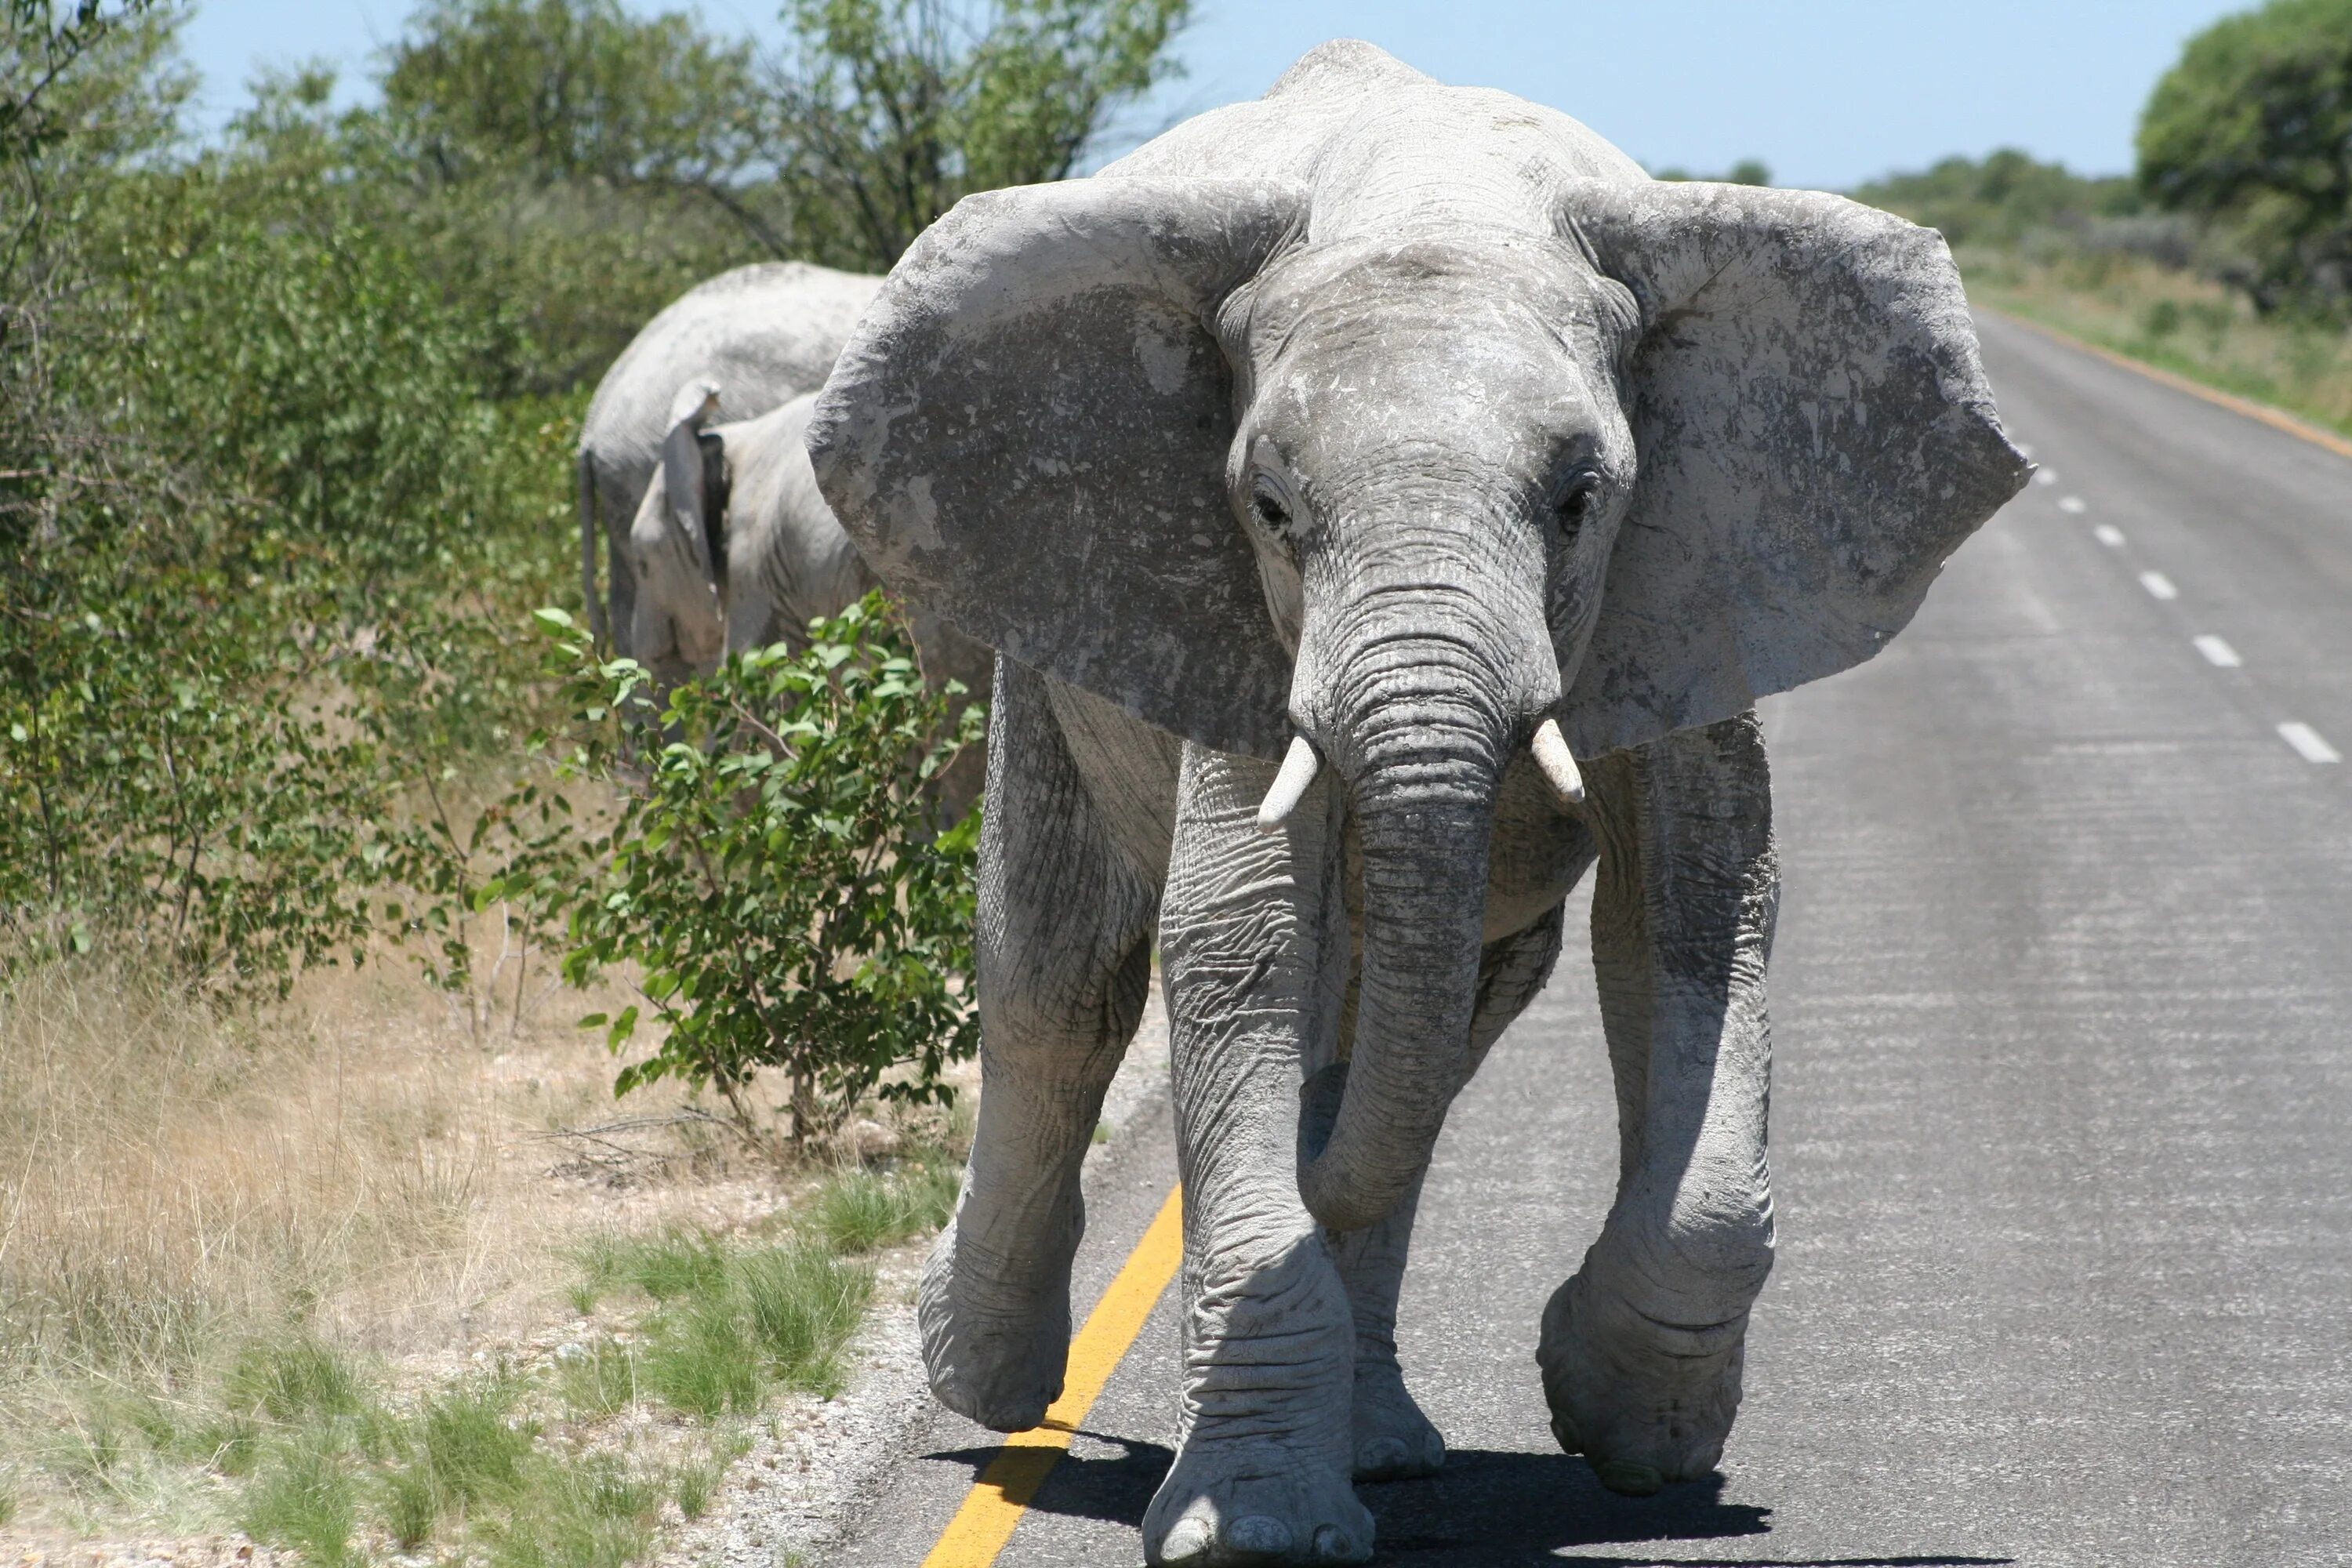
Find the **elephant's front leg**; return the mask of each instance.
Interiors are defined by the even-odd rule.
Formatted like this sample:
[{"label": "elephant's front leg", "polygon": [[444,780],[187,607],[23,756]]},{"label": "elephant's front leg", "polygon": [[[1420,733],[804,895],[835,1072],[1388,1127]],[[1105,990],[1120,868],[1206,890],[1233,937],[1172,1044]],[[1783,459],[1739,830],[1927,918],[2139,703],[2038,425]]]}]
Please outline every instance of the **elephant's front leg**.
[{"label": "elephant's front leg", "polygon": [[1779,889],[1769,819],[1769,783],[1759,726],[1751,713],[1605,759],[1589,775],[1602,861],[1591,913],[1596,976],[1621,1110],[1621,1186],[1600,1238],[1546,1308],[1538,1357],[1556,1435],[1568,1451],[1584,1453],[1605,1486],[1636,1495],[1707,1474],[1717,1462],[1738,1405],[1743,1342],[1750,1308],[1772,1263],[1773,1229],[1765,1142],[1770,1050],[1763,987]]},{"label": "elephant's front leg", "polygon": [[1278,835],[1260,834],[1254,816],[1275,771],[1256,763],[1188,746],[1160,929],[1185,1216],[1182,1428],[1180,1453],[1144,1520],[1147,1557],[1153,1563],[1361,1562],[1370,1554],[1373,1525],[1349,1484],[1352,1328],[1349,1300],[1319,1226],[1301,1204],[1297,1171],[1302,1063],[1336,1031],[1347,934],[1339,900],[1332,799],[1319,783]]},{"label": "elephant's front leg", "polygon": [[1156,881],[1102,811],[1056,719],[1044,678],[1008,658],[998,663],[989,743],[988,803],[981,852],[978,959],[983,1089],[969,1168],[953,1220],[934,1247],[920,1288],[919,1316],[930,1386],[949,1407],[998,1431],[1033,1427],[1061,1392],[1070,1331],[1069,1268],[1084,1226],[1081,1172],[1106,1089],[1139,1023],[1147,995]]}]

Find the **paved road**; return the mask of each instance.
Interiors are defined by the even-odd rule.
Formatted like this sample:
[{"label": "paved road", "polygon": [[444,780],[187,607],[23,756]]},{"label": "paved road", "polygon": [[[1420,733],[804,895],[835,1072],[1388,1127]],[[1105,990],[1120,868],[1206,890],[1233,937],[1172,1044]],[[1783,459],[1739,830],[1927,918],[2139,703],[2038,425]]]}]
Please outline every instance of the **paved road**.
[{"label": "paved road", "polygon": [[[1461,1100],[1437,1156],[1401,1331],[1407,1373],[1454,1449],[1443,1478],[1367,1489],[1385,1561],[1406,1564],[2336,1564],[2352,1563],[2352,764],[2306,761],[2316,742],[2352,755],[2352,463],[1998,320],[1982,331],[2004,416],[2046,472],[1951,564],[1914,627],[1874,663],[1771,705],[1786,895],[1772,982],[1779,1062],[1773,1136],[1782,1252],[1753,1323],[1746,1405],[1719,1479],[1641,1502],[1610,1497],[1551,1443],[1531,1358],[1539,1308],[1600,1225],[1614,1160],[1610,1093],[1587,968],[1570,960]],[[1165,1300],[1000,1561],[1028,1565],[1139,1563],[1138,1521],[1170,1457],[1174,1331]],[[940,1415],[918,1439],[848,1564],[917,1564],[992,1450],[990,1435]],[[1091,1300],[1163,1196],[1173,1168],[1161,1114],[1100,1170],[1079,1292]]]}]

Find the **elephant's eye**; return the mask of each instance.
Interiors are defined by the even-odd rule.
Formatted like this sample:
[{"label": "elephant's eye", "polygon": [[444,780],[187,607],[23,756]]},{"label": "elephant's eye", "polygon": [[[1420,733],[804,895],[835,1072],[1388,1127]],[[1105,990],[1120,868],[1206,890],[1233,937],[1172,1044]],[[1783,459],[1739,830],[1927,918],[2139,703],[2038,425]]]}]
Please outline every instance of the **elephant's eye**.
[{"label": "elephant's eye", "polygon": [[1556,511],[1562,531],[1572,540],[1597,503],[1601,486],[1600,476],[1588,468],[1576,473],[1561,489],[1555,504]]},{"label": "elephant's eye", "polygon": [[1290,512],[1280,496],[1268,480],[1262,478],[1253,487],[1251,508],[1257,521],[1269,531],[1280,535],[1289,527]]}]

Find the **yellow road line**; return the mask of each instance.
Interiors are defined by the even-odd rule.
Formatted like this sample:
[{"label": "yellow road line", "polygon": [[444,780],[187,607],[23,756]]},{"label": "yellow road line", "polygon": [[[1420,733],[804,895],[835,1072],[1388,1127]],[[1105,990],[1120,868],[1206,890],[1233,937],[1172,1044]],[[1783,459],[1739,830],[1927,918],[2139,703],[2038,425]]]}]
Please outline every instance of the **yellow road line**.
[{"label": "yellow road line", "polygon": [[980,1477],[956,1515],[923,1562],[922,1568],[990,1568],[1007,1543],[1038,1488],[1069,1446],[1071,1438],[1143,1326],[1181,1259],[1181,1186],[1167,1200],[1070,1346],[1064,1390],[1038,1427],[1006,1437],[1003,1449]]},{"label": "yellow road line", "polygon": [[2271,406],[2220,390],[2092,342],[2041,322],[2003,310],[2000,314],[2017,324],[2181,392],[2241,415],[2348,458],[2352,458],[2352,441]]}]

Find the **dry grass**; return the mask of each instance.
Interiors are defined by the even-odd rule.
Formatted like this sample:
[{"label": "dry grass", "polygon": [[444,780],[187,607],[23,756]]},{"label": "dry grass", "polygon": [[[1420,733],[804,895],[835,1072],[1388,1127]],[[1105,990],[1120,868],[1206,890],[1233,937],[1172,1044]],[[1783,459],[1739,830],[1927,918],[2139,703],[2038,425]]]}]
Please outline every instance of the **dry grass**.
[{"label": "dry grass", "polygon": [[1969,248],[1958,255],[1972,299],[2223,389],[2290,411],[2327,427],[2352,434],[2352,335],[2326,325],[2256,315],[2243,297],[2208,279],[2128,255],[2099,253],[2032,258],[2011,252]]},{"label": "dry grass", "polygon": [[439,1028],[401,976],[330,977],[283,1015],[222,1017],[135,973],[59,966],[36,974],[0,1005],[0,1142],[13,1168],[0,1173],[0,1306],[7,1324],[0,1376],[181,1376],[205,1366],[227,1342],[301,1324],[358,1349],[391,1354],[470,1333],[479,1308],[528,1283],[512,1249],[486,1244],[492,1225],[524,1220],[544,1202],[540,1180],[512,1181],[500,1150],[523,1131],[574,1120],[600,1097],[604,1064],[584,1045],[553,1041],[564,1060],[518,1066],[537,1052],[494,1055]]},{"label": "dry grass", "polygon": [[[578,1259],[597,1237],[683,1234],[725,1237],[771,1230],[793,1187],[816,1184],[824,1172],[784,1182],[704,1123],[674,1120],[683,1100],[667,1087],[611,1102],[612,1059],[570,1020],[592,1003],[560,995],[510,1036],[505,1021],[486,1034],[398,965],[311,977],[284,1010],[225,1017],[136,973],[71,964],[35,973],[0,1005],[0,1551],[226,1530],[251,1517],[252,1499],[300,1475],[287,1421],[351,1425],[426,1400],[485,1366],[539,1364],[589,1327]],[[592,1142],[554,1133],[617,1121],[631,1124]],[[356,1378],[359,1416],[326,1395]]]}]

